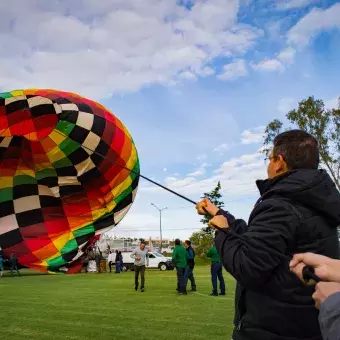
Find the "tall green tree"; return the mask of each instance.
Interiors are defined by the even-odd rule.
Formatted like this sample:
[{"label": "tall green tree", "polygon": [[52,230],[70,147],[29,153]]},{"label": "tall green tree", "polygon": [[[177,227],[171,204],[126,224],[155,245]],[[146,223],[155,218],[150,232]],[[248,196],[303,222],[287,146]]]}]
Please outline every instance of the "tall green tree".
[{"label": "tall green tree", "polygon": [[[225,205],[224,204],[222,200],[221,187],[221,185],[219,181],[218,183],[214,189],[209,193],[204,193],[202,198],[206,198],[210,200],[216,207],[221,208]],[[212,217],[207,214],[206,216],[205,214],[201,220],[202,224],[208,224],[211,218]],[[202,231],[206,233],[210,234],[214,233],[212,228],[208,226],[208,227],[202,229]]]},{"label": "tall green tree", "polygon": [[[310,96],[308,98],[298,103],[298,108],[290,111],[285,115],[291,126],[285,129],[297,127],[315,136],[318,140],[320,152],[321,163],[327,170],[337,187],[340,191],[340,107],[336,109],[326,109],[323,101]],[[267,125],[265,132],[264,147],[264,152],[268,153],[276,135],[282,132],[284,125],[280,120],[276,119]]]},{"label": "tall green tree", "polygon": [[214,236],[212,233],[207,233],[202,230],[201,231],[193,233],[190,239],[195,248],[196,255],[201,256],[205,256],[205,255],[212,245],[212,241]]}]

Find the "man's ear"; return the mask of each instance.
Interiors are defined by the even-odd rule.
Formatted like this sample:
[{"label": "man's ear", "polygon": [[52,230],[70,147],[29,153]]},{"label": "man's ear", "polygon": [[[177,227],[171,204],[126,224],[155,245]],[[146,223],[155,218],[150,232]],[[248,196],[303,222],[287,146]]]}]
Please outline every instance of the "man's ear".
[{"label": "man's ear", "polygon": [[279,173],[283,172],[287,170],[287,165],[285,161],[282,156],[283,155],[278,155],[276,158],[275,165],[275,169],[277,173]]}]

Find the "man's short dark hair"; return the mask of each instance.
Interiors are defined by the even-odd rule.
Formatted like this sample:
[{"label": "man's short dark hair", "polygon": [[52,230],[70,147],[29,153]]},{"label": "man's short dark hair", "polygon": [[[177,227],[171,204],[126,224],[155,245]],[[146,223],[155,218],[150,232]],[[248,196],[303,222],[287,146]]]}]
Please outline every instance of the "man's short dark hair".
[{"label": "man's short dark hair", "polygon": [[181,242],[180,239],[175,239],[175,245],[180,245]]},{"label": "man's short dark hair", "polygon": [[191,241],[189,240],[185,240],[185,243],[190,246],[191,246]]},{"label": "man's short dark hair", "polygon": [[140,244],[142,244],[146,245],[146,241],[145,240],[141,240]]},{"label": "man's short dark hair", "polygon": [[315,137],[308,133],[302,130],[290,130],[280,134],[275,137],[274,142],[273,156],[275,157],[281,155],[287,164],[289,170],[304,169],[317,169],[319,165],[320,160],[318,142]]}]

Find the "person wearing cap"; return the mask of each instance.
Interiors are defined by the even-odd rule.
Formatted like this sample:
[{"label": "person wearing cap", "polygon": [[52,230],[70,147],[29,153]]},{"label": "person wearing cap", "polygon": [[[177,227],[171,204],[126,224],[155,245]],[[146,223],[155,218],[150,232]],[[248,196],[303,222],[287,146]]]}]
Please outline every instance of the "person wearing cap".
[{"label": "person wearing cap", "polygon": [[215,239],[213,239],[213,246],[206,254],[207,257],[211,259],[211,277],[213,289],[212,293],[209,295],[214,296],[218,296],[217,278],[219,280],[220,288],[220,295],[224,296],[225,294],[226,286],[225,288],[225,283],[222,271],[222,266],[221,259],[218,253],[217,249],[215,245]]},{"label": "person wearing cap", "polygon": [[175,247],[172,254],[172,260],[175,265],[177,273],[177,290],[178,294],[183,295],[187,295],[186,287],[185,272],[187,265],[187,252],[185,248],[181,243],[180,239],[176,239],[175,242]]}]

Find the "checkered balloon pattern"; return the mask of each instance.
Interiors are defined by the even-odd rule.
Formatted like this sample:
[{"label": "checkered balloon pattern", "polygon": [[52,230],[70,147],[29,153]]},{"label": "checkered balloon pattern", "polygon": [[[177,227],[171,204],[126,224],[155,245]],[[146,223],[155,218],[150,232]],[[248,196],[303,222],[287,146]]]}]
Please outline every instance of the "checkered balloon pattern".
[{"label": "checkered balloon pattern", "polygon": [[86,248],[102,233],[109,230],[120,222],[133,203],[137,190],[139,178],[139,161],[135,145],[128,131],[121,121],[103,106],[76,94],[52,90],[30,89],[9,92],[0,94],[0,246],[5,256],[16,255],[20,264],[40,271],[59,272],[72,272],[72,268],[79,264]]}]

